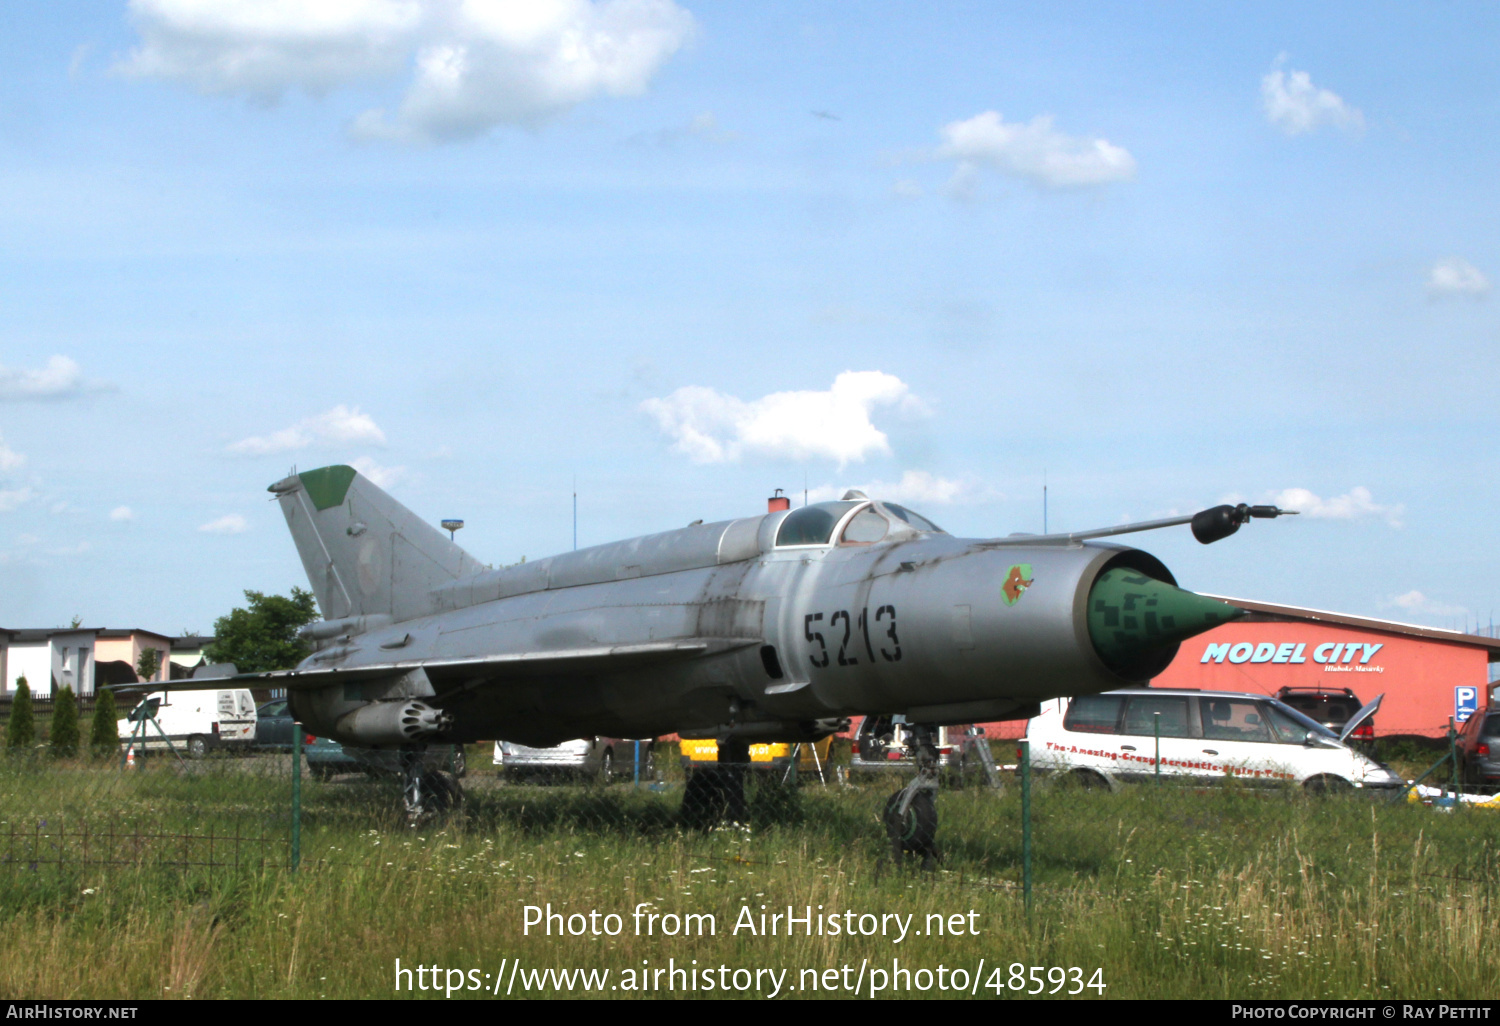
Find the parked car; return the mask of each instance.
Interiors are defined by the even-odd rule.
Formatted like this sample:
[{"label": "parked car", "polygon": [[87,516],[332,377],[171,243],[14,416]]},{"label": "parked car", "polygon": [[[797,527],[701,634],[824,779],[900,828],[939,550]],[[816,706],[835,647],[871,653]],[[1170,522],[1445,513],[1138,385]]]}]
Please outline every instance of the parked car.
[{"label": "parked car", "polygon": [[[1353,691],[1347,688],[1303,687],[1286,686],[1276,692],[1276,698],[1336,733],[1341,732],[1350,719],[1354,717],[1364,705]],[[1374,717],[1366,717],[1348,737],[1357,742],[1374,742]]]},{"label": "parked car", "polygon": [[608,783],[612,781],[633,779],[636,774],[637,742],[639,746],[639,775],[641,779],[655,779],[655,739],[626,739],[607,737],[585,737],[548,747],[535,748],[504,741],[495,741],[493,761],[504,778],[514,781],[530,778],[579,779]]},{"label": "parked car", "polygon": [[[915,750],[911,743],[912,727],[904,715],[865,715],[853,740],[849,768],[851,773],[909,770],[913,765]],[[984,743],[982,729],[966,725],[936,726],[940,770],[949,772],[978,771],[978,764],[969,767],[964,751],[963,740],[977,730],[980,743]]]},{"label": "parked car", "polygon": [[1466,786],[1490,790],[1500,783],[1500,712],[1481,709],[1470,716],[1461,727],[1456,741],[1463,782]]},{"label": "parked car", "polygon": [[1258,694],[1160,689],[1130,689],[1044,702],[1041,714],[1027,722],[1032,764],[1042,772],[1069,773],[1082,784],[1115,786],[1121,780],[1153,778],[1156,774],[1158,724],[1161,778],[1212,781],[1231,776],[1259,784],[1297,784],[1311,791],[1399,788],[1404,782],[1390,769],[1347,745],[1347,737],[1379,707],[1380,698],[1365,707],[1337,734],[1281,701]]},{"label": "parked car", "polygon": [[290,751],[293,744],[293,731],[295,724],[286,699],[277,699],[259,706],[256,711],[256,733],[253,747],[258,750],[269,751]]},{"label": "parked car", "polygon": [[213,749],[248,749],[256,739],[256,717],[253,697],[248,689],[209,690],[149,693],[124,717],[117,721],[117,735],[139,751],[166,751],[169,744],[193,758],[200,758]]},{"label": "parked car", "polygon": [[[321,780],[328,780],[341,773],[363,773],[373,776],[399,775],[403,772],[400,751],[386,749],[372,749],[342,744],[332,739],[306,734],[303,739],[303,753],[310,775]],[[462,745],[439,744],[427,746],[423,754],[423,762],[426,769],[447,771],[462,779],[466,774],[465,750]]]}]

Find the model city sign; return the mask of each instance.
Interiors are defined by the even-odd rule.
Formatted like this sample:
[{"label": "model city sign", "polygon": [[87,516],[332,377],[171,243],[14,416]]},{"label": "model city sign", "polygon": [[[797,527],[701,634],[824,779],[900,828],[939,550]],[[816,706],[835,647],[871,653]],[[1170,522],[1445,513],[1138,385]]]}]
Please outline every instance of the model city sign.
[{"label": "model city sign", "polygon": [[[1264,642],[1214,643],[1207,644],[1200,660],[1201,664],[1229,662],[1233,664],[1256,663],[1302,664],[1307,662],[1305,643],[1262,641]],[[1384,667],[1370,662],[1372,656],[1384,647],[1384,643],[1360,643],[1325,642],[1314,647],[1311,653],[1312,661],[1323,665],[1325,672],[1384,672]]]}]

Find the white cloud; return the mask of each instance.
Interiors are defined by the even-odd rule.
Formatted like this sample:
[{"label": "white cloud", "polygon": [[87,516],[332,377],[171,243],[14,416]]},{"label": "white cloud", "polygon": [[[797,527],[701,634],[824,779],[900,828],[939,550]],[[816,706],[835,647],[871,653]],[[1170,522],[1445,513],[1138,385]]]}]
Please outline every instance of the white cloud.
[{"label": "white cloud", "polygon": [[202,92],[244,95],[271,102],[296,89],[316,95],[347,85],[413,75],[395,112],[367,110],[352,127],[358,136],[409,141],[451,140],[476,136],[499,124],[536,124],[596,96],[640,95],[663,63],[690,41],[696,28],[693,16],[670,0],[318,0],[131,0],[131,14],[142,41],[118,69],[129,75],[185,81]]},{"label": "white cloud", "polygon": [[245,94],[270,102],[297,88],[316,95],[359,80],[401,74],[410,53],[412,40],[432,4],[402,0],[130,0],[130,14],[142,41],[117,68],[130,76],[183,80],[205,93]]},{"label": "white cloud", "polygon": [[50,556],[67,557],[82,555],[91,550],[92,546],[90,542],[86,541],[82,541],[73,545],[54,548],[46,550],[46,554]]},{"label": "white cloud", "polygon": [[892,187],[892,195],[901,199],[920,199],[924,194],[924,189],[920,182],[910,179],[900,179]]},{"label": "white cloud", "polygon": [[890,453],[887,436],[873,425],[870,415],[875,408],[893,405],[908,411],[923,411],[922,403],[909,393],[908,386],[895,376],[876,371],[850,372],[839,374],[828,391],[797,391],[776,393],[748,402],[703,386],[687,386],[664,398],[647,400],[640,407],[655,418],[662,431],[674,439],[674,448],[700,463],[732,462],[747,454],[798,459],[817,457],[835,459],[840,467],[869,455]]},{"label": "white cloud", "polygon": [[234,454],[255,456],[280,453],[314,447],[344,446],[358,444],[385,445],[385,435],[368,415],[340,404],[325,412],[305,419],[294,425],[268,435],[245,438],[228,446],[226,450]]},{"label": "white cloud", "polygon": [[24,465],[27,457],[14,451],[0,439],[0,472],[15,470]]},{"label": "white cloud", "polygon": [[136,517],[134,511],[128,506],[121,505],[115,508],[110,512],[109,516],[110,520],[118,522],[126,522],[133,521]]},{"label": "white cloud", "polygon": [[70,358],[54,354],[44,368],[35,370],[0,366],[0,400],[55,399],[76,395],[90,387],[99,387],[97,383],[87,382],[83,379],[79,364]]},{"label": "white cloud", "polygon": [[35,497],[36,493],[29,487],[22,487],[18,489],[0,489],[0,513],[11,512],[19,506]]},{"label": "white cloud", "polygon": [[351,461],[350,465],[379,488],[386,489],[390,488],[406,476],[406,466],[389,467],[381,465],[369,457],[361,457]]},{"label": "white cloud", "polygon": [[238,514],[228,514],[202,525],[197,529],[201,532],[219,534],[236,534],[246,532],[249,526],[246,518]]},{"label": "white cloud", "polygon": [[967,120],[950,122],[941,129],[943,144],[930,155],[937,159],[958,161],[958,167],[947,191],[964,197],[972,192],[976,167],[985,166],[1045,188],[1062,188],[1100,185],[1134,178],[1137,163],[1128,151],[1103,139],[1069,136],[1054,129],[1051,115],[1039,115],[1027,123],[1006,123],[998,112],[988,111]]},{"label": "white cloud", "polygon": [[1420,591],[1415,589],[1404,594],[1392,598],[1385,604],[1395,606],[1412,613],[1416,613],[1432,616],[1454,616],[1467,614],[1468,610],[1464,607],[1434,601],[1428,598]]},{"label": "white cloud", "polygon": [[1457,257],[1451,257],[1434,263],[1428,274],[1427,289],[1430,296],[1436,298],[1451,296],[1468,296],[1474,298],[1483,298],[1489,294],[1492,286],[1489,278],[1467,261]]},{"label": "white cloud", "polygon": [[1384,505],[1375,503],[1368,488],[1357,486],[1345,494],[1324,500],[1307,489],[1293,488],[1282,490],[1273,499],[1274,504],[1312,518],[1349,520],[1370,517],[1380,517],[1393,527],[1399,527],[1404,510],[1402,505]]},{"label": "white cloud", "polygon": [[872,498],[907,504],[945,504],[960,503],[975,498],[980,491],[971,481],[943,478],[924,471],[905,471],[900,480],[894,483],[878,481],[841,487],[826,485],[808,490],[808,498],[810,502],[838,499],[850,488],[856,488]]},{"label": "white cloud", "polygon": [[1364,121],[1362,113],[1331,91],[1313,86],[1308,73],[1303,71],[1284,71],[1278,68],[1264,76],[1261,83],[1261,95],[1263,108],[1269,121],[1290,136],[1308,133],[1323,125],[1331,125],[1351,132],[1363,129]]}]

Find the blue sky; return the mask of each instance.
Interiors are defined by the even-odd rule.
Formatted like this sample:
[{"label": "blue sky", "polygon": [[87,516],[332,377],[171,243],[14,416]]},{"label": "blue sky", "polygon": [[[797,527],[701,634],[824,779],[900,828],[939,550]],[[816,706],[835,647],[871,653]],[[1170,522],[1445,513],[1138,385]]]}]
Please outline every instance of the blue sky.
[{"label": "blue sky", "polygon": [[305,580],[266,486],[291,469],[357,461],[420,515],[467,519],[460,541],[492,564],[571,546],[571,492],[577,479],[581,545],[761,510],[774,487],[820,494],[874,483],[960,535],[1039,530],[1045,477],[1052,529],[1100,526],[1243,498],[1305,509],[1205,549],[1182,531],[1140,537],[1191,588],[1446,626],[1490,620],[1496,600],[1495,445],[1500,106],[1499,13],[1492,5],[762,4],[587,0],[140,0],[7,6],[0,22],[0,582],[0,625],[35,628],[68,622],[205,632],[248,588],[281,592]]}]

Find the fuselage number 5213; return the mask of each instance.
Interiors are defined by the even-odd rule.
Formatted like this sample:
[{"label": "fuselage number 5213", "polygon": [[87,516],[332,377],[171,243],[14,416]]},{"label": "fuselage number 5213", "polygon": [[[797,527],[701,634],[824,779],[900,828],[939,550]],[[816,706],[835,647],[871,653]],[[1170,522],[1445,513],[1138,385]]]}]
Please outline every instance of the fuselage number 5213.
[{"label": "fuselage number 5213", "polygon": [[[848,610],[837,610],[828,617],[831,640],[837,643],[836,659],[839,666],[858,665],[858,638],[852,648],[850,643],[855,622],[862,637],[864,653],[872,663],[876,661],[877,648],[872,641],[869,609],[865,607],[860,610],[856,622]],[[879,656],[888,662],[901,661],[902,651],[897,633],[896,611],[893,605],[882,605],[874,613],[874,627],[877,635]],[[804,617],[804,632],[807,642],[817,647],[809,650],[809,662],[818,668],[828,667],[833,657],[822,632],[813,628],[825,619],[823,613],[810,613]]]}]

